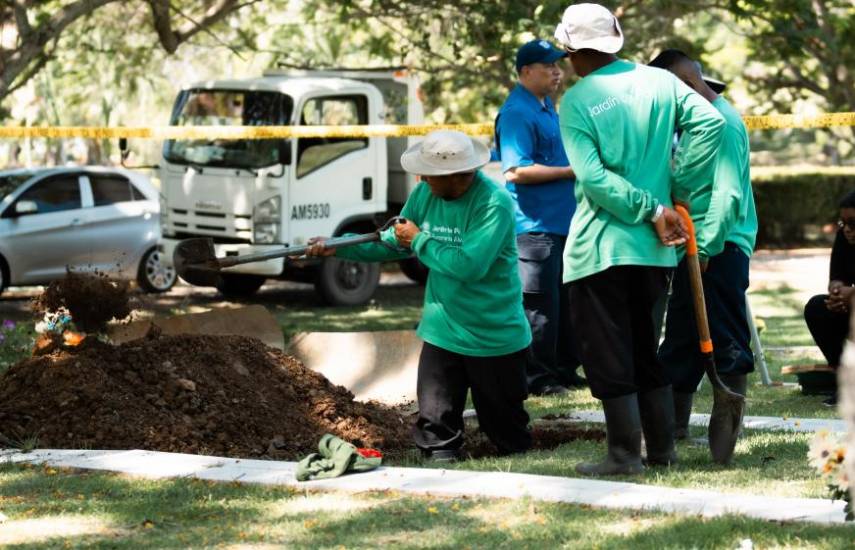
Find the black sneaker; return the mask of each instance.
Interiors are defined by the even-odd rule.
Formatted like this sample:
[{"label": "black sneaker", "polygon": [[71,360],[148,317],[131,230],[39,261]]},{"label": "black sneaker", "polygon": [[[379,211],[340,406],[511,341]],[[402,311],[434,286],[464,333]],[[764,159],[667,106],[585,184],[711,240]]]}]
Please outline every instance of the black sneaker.
[{"label": "black sneaker", "polygon": [[587,380],[583,377],[578,374],[574,369],[568,374],[562,376],[562,384],[568,387],[587,387],[588,385]]},{"label": "black sneaker", "polygon": [[460,458],[458,450],[442,449],[444,450],[433,450],[426,453],[427,460],[436,463],[449,463],[456,462]]},{"label": "black sneaker", "polygon": [[822,404],[825,406],[830,407],[836,407],[838,403],[836,394],[835,396],[828,397],[827,399],[823,400]]},{"label": "black sneaker", "polygon": [[544,386],[537,391],[529,392],[533,395],[538,396],[561,395],[568,393],[568,388],[562,385],[558,384],[549,384]]}]

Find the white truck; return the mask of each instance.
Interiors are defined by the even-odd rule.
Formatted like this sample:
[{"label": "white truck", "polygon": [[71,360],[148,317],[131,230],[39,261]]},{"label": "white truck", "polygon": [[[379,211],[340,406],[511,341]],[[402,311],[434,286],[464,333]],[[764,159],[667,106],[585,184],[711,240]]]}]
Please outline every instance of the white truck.
[{"label": "white truck", "polygon": [[[177,242],[190,237],[212,237],[217,256],[245,255],[305,243],[310,237],[372,232],[381,220],[398,213],[417,181],[400,167],[400,155],[415,138],[356,138],[346,137],[279,140],[194,140],[165,142],[160,166],[162,246],[165,258],[170,260]],[[295,71],[268,71],[258,79],[209,81],[188,86],[179,93],[172,112],[171,125],[225,125],[229,126],[411,124],[423,123],[424,115],[416,78],[401,70]],[[297,261],[278,259],[237,266],[226,271],[218,289],[227,296],[247,296],[257,291],[268,277],[311,282],[326,302],[335,305],[354,305],[368,302],[379,283],[380,265],[328,259]],[[401,263],[405,273],[418,281],[426,273],[414,257]]]}]

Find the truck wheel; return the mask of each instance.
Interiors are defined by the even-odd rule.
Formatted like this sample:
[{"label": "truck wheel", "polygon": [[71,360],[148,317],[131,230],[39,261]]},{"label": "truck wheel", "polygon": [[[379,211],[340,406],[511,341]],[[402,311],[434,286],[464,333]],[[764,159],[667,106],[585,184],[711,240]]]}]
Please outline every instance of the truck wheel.
[{"label": "truck wheel", "polygon": [[422,285],[426,283],[429,270],[418,258],[413,257],[398,261],[400,270],[411,280]]},{"label": "truck wheel", "polygon": [[256,275],[236,274],[230,274],[222,273],[221,281],[216,287],[220,293],[227,297],[240,298],[246,298],[252,296],[259,290],[266,280],[266,277]]},{"label": "truck wheel", "polygon": [[374,263],[356,262],[330,257],[324,259],[320,266],[315,286],[317,292],[328,305],[336,305],[351,306],[365,304],[373,295],[379,283],[380,273],[380,264]]}]

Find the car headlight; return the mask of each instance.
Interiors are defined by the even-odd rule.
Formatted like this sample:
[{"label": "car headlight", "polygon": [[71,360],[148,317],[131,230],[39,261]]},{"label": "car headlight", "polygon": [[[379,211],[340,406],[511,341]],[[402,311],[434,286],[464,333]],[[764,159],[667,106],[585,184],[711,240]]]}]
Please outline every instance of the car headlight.
[{"label": "car headlight", "polygon": [[254,236],[253,240],[255,243],[264,244],[279,242],[279,236],[281,205],[281,199],[278,195],[260,203],[255,207],[253,215],[253,228]]}]

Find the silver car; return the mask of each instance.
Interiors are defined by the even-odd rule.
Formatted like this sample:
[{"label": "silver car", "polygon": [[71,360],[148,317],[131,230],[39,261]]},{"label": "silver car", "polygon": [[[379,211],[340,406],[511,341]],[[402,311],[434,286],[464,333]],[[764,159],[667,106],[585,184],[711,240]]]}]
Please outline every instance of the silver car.
[{"label": "silver car", "polygon": [[147,292],[166,292],[177,281],[174,268],[162,265],[157,243],[160,236],[158,191],[144,175],[121,169],[97,167],[65,167],[45,169],[0,171],[0,291],[9,286],[45,284],[64,275],[68,269],[76,271],[97,271],[116,277],[136,280],[139,286]]}]

